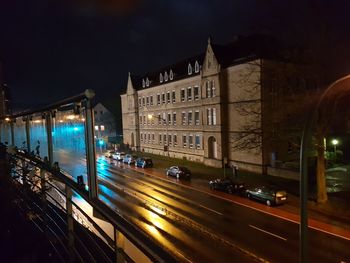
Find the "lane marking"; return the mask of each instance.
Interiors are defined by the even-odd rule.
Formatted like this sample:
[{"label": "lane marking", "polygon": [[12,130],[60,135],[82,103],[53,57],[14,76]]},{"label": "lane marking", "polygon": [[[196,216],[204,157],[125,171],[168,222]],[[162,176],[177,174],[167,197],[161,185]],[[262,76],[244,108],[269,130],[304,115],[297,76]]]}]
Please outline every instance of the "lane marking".
[{"label": "lane marking", "polygon": [[287,240],[287,239],[282,237],[278,235],[265,230],[257,227],[253,225],[249,225],[249,227],[250,227],[257,230],[270,235],[280,239],[286,242]]},{"label": "lane marking", "polygon": [[217,211],[202,205],[198,205],[201,207],[215,213],[222,216],[223,214]]}]

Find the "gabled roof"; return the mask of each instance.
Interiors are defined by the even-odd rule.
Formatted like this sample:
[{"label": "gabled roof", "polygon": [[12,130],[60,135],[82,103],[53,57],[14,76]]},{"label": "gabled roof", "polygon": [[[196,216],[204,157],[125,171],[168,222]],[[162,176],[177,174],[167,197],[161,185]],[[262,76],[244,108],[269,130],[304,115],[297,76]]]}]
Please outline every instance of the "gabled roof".
[{"label": "gabled roof", "polygon": [[[224,68],[236,64],[243,63],[243,61],[259,58],[280,59],[282,58],[282,46],[280,42],[274,38],[266,35],[256,34],[257,35],[245,36],[239,36],[233,42],[226,45],[211,44],[215,55],[220,65]],[[171,69],[174,75],[173,80],[168,80],[168,82],[174,81],[188,77],[188,65],[190,62],[193,68],[193,72],[190,77],[200,74],[200,72],[194,73],[194,66],[197,60],[200,66],[201,66],[205,57],[205,52],[199,54],[181,61],[175,64],[169,65],[155,71],[139,76],[132,75],[131,78],[135,89],[140,90],[149,88],[160,84],[159,77],[160,73],[164,74],[166,71],[168,75]],[[146,81],[148,79],[150,85],[143,87],[142,84],[142,80]],[[167,83],[165,81],[161,84]]]}]

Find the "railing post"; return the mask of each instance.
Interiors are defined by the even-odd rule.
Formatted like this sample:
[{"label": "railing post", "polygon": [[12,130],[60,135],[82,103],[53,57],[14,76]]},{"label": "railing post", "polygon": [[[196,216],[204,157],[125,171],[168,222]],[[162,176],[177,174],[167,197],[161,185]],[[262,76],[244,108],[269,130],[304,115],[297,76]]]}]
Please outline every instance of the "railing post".
[{"label": "railing post", "polygon": [[68,246],[70,253],[70,262],[74,262],[75,257],[74,248],[74,221],[73,217],[72,200],[73,192],[71,188],[67,185],[65,186],[66,198],[66,202],[67,222]]},{"label": "railing post", "polygon": [[47,141],[48,149],[48,157],[49,165],[51,166],[53,163],[53,148],[52,131],[52,114],[51,112],[47,112],[45,115],[46,123]]},{"label": "railing post", "polygon": [[[114,231],[115,249],[115,258],[117,263],[124,262],[126,262],[123,253],[120,253],[119,248],[120,247],[124,247],[124,236],[120,233],[118,231],[114,226]],[[118,244],[122,245],[118,247]]]},{"label": "railing post", "polygon": [[92,91],[88,90],[85,92],[87,97],[86,104],[85,115],[86,124],[85,122],[86,127],[86,131],[85,135],[86,139],[86,145],[87,167],[87,172],[89,191],[89,197],[92,199],[97,198],[98,194],[97,176],[96,171],[96,159],[94,133],[94,118],[93,111],[91,103],[91,100],[95,95]]},{"label": "railing post", "polygon": [[47,214],[47,207],[46,190],[46,171],[41,168],[40,171],[40,177],[41,193],[42,209],[43,213],[42,214],[44,226],[44,231],[46,235],[48,234],[47,229],[47,217],[46,212]]},{"label": "railing post", "polygon": [[26,136],[27,148],[27,152],[30,153],[30,148],[31,150],[30,143],[30,129],[29,116],[26,116],[25,119],[25,124]]},{"label": "railing post", "polygon": [[14,120],[11,120],[10,123],[11,137],[11,145],[14,146],[15,144],[14,129]]}]

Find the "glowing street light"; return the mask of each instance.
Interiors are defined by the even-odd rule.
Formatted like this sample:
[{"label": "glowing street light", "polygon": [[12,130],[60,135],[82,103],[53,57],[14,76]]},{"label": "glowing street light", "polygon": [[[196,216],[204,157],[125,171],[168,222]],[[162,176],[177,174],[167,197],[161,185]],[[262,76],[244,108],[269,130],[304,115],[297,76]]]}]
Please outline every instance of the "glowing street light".
[{"label": "glowing street light", "polygon": [[336,139],[334,139],[333,138],[332,143],[334,147],[334,153],[336,153],[336,148],[339,143],[340,142]]}]

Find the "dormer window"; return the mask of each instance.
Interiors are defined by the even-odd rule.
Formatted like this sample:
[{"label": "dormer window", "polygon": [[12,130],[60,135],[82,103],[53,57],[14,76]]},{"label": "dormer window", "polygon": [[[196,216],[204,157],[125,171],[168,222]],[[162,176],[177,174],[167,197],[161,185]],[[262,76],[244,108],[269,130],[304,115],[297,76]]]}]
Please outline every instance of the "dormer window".
[{"label": "dormer window", "polygon": [[142,87],[145,88],[145,84],[146,86],[145,82],[145,81],[146,80],[142,79]]},{"label": "dormer window", "polygon": [[166,71],[165,70],[164,76],[164,80],[167,81],[168,81],[168,75]]},{"label": "dormer window", "polygon": [[170,80],[173,80],[174,75],[173,77],[173,71],[171,69],[169,75]]},{"label": "dormer window", "polygon": [[163,83],[163,77],[162,73],[160,73],[159,78],[160,83]]},{"label": "dormer window", "polygon": [[198,73],[199,71],[199,64],[197,60],[195,63],[195,73]]},{"label": "dormer window", "polygon": [[146,86],[149,87],[150,82],[148,78],[146,78]]},{"label": "dormer window", "polygon": [[192,73],[192,67],[190,63],[188,65],[188,75],[191,75]]}]

